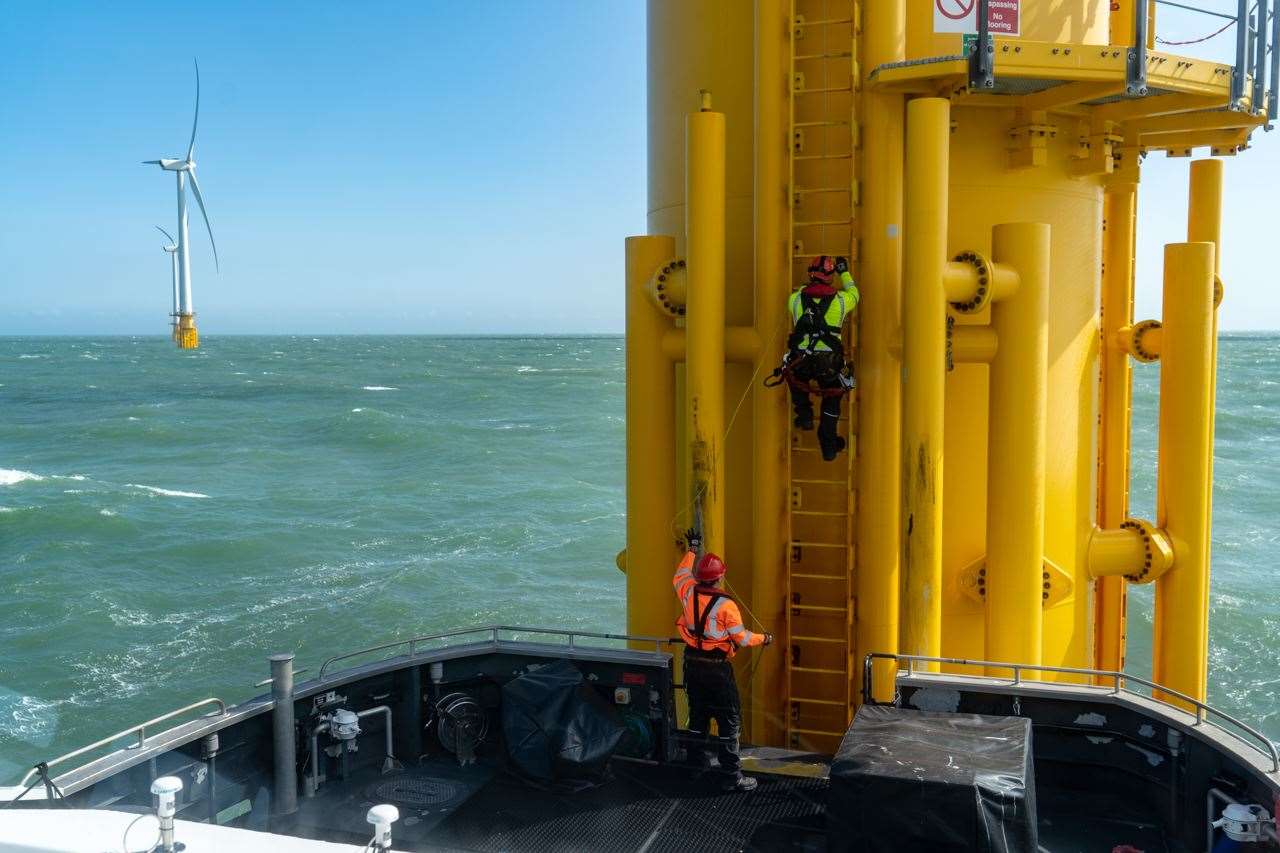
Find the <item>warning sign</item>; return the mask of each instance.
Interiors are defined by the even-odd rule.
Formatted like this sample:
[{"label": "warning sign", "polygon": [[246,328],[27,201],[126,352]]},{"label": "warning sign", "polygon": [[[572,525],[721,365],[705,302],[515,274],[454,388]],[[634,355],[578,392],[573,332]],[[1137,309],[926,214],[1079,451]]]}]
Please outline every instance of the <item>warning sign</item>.
[{"label": "warning sign", "polygon": [[[977,8],[980,0],[934,0],[934,33],[977,33]],[[1020,36],[1020,8],[1022,0],[988,0],[988,25],[992,36]]]}]

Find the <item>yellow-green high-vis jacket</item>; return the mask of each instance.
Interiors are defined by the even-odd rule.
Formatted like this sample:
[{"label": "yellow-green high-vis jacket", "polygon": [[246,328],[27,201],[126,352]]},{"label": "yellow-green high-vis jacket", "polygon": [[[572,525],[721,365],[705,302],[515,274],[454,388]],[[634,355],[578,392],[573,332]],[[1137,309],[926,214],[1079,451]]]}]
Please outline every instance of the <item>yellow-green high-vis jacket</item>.
[{"label": "yellow-green high-vis jacket", "polygon": [[[823,319],[825,324],[838,336],[846,318],[856,307],[860,299],[860,294],[850,273],[846,271],[839,274],[842,289],[836,291]],[[789,298],[789,312],[793,326],[798,322],[803,314],[802,291],[794,291]],[[812,347],[816,351],[827,351],[831,348],[820,340]],[[801,349],[810,349],[809,335],[805,335],[799,344]]]}]

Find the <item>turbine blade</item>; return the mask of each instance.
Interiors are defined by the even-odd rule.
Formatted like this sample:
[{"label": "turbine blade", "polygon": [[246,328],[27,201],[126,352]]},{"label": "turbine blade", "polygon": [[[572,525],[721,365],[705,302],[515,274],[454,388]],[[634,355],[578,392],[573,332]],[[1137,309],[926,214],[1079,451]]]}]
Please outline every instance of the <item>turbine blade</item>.
[{"label": "turbine blade", "polygon": [[215,260],[215,267],[220,273],[220,269],[216,247],[211,227],[196,176],[194,170],[188,173],[192,190],[202,213],[209,234]]},{"label": "turbine blade", "polygon": [[159,226],[157,224],[156,229],[161,233],[168,239],[170,243],[175,242],[173,237],[169,233]]},{"label": "turbine blade", "polygon": [[195,108],[191,138],[185,160],[191,161],[194,151],[196,133],[198,122],[200,91],[200,82],[198,66],[198,62],[193,59],[195,66],[196,92]]},{"label": "turbine blade", "polygon": [[159,160],[151,160],[149,161],[142,161],[143,164],[152,164],[159,165],[163,162]]}]

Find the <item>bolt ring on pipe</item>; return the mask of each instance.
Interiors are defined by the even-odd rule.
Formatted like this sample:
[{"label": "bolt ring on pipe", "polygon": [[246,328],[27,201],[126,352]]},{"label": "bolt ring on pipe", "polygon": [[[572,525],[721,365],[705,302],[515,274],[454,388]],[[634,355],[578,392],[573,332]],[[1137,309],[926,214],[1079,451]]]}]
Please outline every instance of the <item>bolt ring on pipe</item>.
[{"label": "bolt ring on pipe", "polygon": [[1143,568],[1135,574],[1125,576],[1128,581],[1135,583],[1147,583],[1155,580],[1151,575],[1153,560],[1153,528],[1150,523],[1140,519],[1127,519],[1119,526],[1123,529],[1133,530],[1139,534],[1143,543],[1144,559]]},{"label": "bolt ring on pipe", "polygon": [[965,301],[949,303],[957,312],[967,314],[977,313],[987,307],[991,300],[993,268],[991,261],[982,254],[972,251],[966,251],[954,257],[954,262],[971,264],[974,268],[976,273],[976,288],[972,297]]},{"label": "bolt ring on pipe", "polygon": [[1153,363],[1159,359],[1159,352],[1153,348],[1144,346],[1144,337],[1154,331],[1162,329],[1162,323],[1157,320],[1149,319],[1133,324],[1130,331],[1130,350],[1135,359],[1143,363]]},{"label": "bolt ring on pipe", "polygon": [[648,283],[646,289],[656,307],[672,319],[685,316],[687,295],[686,272],[686,260],[682,258],[670,258],[657,268]]}]

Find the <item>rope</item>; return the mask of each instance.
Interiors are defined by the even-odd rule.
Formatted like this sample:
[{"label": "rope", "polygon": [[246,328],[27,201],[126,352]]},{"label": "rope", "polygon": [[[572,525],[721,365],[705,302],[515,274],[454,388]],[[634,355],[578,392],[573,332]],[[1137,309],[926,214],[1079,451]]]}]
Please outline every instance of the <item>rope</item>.
[{"label": "rope", "polygon": [[1218,30],[1208,35],[1196,39],[1176,41],[1177,40],[1167,40],[1157,36],[1155,40],[1157,43],[1168,46],[1180,46],[1197,44],[1205,42],[1223,33],[1237,23],[1235,20],[1231,20]]}]

